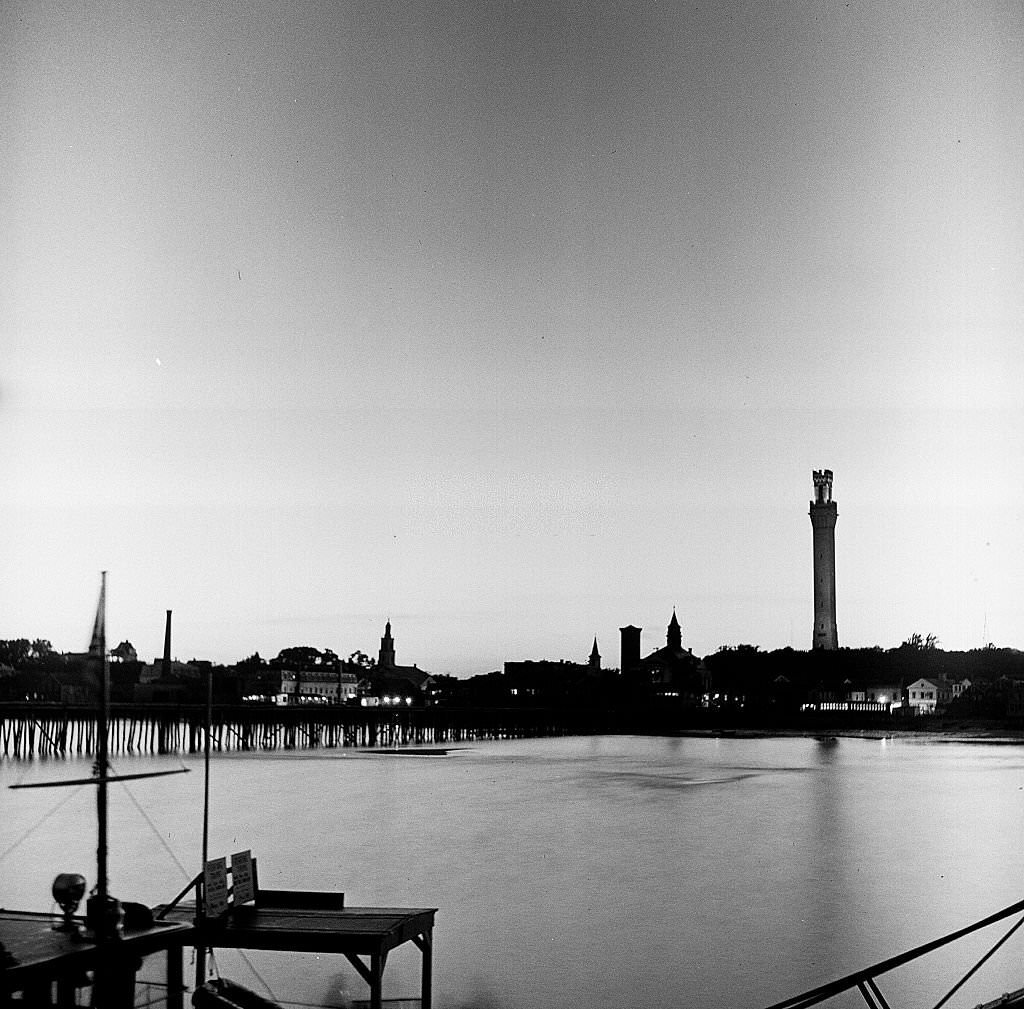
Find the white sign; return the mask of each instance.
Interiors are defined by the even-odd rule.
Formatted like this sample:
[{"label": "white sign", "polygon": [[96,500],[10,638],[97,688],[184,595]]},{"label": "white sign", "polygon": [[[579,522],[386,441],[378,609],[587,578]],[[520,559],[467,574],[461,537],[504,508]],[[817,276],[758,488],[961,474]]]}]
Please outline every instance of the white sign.
[{"label": "white sign", "polygon": [[228,909],[227,860],[223,857],[207,861],[204,870],[205,912],[206,917],[218,917],[224,914]]},{"label": "white sign", "polygon": [[233,896],[233,904],[237,906],[255,900],[256,895],[253,874],[253,868],[251,850],[231,854],[231,869]]}]

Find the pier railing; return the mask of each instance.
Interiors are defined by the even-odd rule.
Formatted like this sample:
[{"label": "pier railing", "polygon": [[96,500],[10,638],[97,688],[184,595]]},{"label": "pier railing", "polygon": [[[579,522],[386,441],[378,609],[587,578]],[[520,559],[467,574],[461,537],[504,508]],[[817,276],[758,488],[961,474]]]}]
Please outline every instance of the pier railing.
[{"label": "pier railing", "polygon": [[[1014,916],[1024,914],[1024,899],[966,927],[860,970],[772,1005],[767,1009],[803,1009],[824,1003],[844,993],[857,989],[870,1009],[891,1009],[877,983],[877,978],[928,954],[998,922]],[[941,1009],[982,967],[1024,923],[1024,917],[1020,917],[936,1004],[935,1009]],[[978,1009],[1024,1006],[1024,989],[1006,995]]]}]

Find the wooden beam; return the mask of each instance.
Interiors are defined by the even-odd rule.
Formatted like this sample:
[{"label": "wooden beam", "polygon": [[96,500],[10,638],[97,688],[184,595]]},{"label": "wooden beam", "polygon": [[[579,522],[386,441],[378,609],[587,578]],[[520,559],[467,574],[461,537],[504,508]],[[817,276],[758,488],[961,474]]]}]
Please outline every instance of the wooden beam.
[{"label": "wooden beam", "polygon": [[363,962],[357,954],[349,953],[343,954],[352,965],[356,969],[367,984],[372,986],[372,976],[370,968]]}]

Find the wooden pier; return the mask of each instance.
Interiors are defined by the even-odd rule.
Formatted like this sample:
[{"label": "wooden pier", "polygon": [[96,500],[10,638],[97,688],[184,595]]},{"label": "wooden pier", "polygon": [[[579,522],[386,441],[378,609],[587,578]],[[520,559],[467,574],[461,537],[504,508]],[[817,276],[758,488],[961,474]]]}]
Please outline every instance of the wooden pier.
[{"label": "wooden pier", "polygon": [[[422,960],[419,997],[419,1009],[431,1009],[433,931],[436,908],[344,907],[344,894],[257,890],[253,904],[233,905],[216,919],[197,916],[195,904],[155,908],[157,919],[127,927],[115,938],[99,941],[85,937],[85,919],[75,919],[80,930],[73,933],[54,928],[54,914],[0,909],[0,1009],[27,1007],[38,1009],[71,1009],[84,1003],[80,990],[93,988],[92,1005],[109,1009],[131,1009],[136,1003],[136,975],[145,957],[159,953],[165,957],[166,1009],[184,1009],[187,987],[184,980],[183,950],[190,946],[204,953],[209,948],[333,954],[345,957],[369,986],[369,1009],[382,1009],[385,966],[390,951],[411,941],[420,951]],[[225,1007],[234,1004],[231,1000],[212,998],[201,1004]],[[259,999],[267,1007],[277,1004]]]},{"label": "wooden pier", "polygon": [[[481,740],[525,738],[605,731],[610,727],[582,713],[573,714],[545,709],[362,708],[342,706],[213,706],[210,743],[213,751],[248,751],[356,747],[379,748],[455,744]],[[20,759],[86,756],[95,755],[97,743],[95,711],[87,706],[33,703],[0,704],[0,757]],[[171,704],[112,705],[109,723],[109,754],[191,754],[203,752],[206,707]]]}]

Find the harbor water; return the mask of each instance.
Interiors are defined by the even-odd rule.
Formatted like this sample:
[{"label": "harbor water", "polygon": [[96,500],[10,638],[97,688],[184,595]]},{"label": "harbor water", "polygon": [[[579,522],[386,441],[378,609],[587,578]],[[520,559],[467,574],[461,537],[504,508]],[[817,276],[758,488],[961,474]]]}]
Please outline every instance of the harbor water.
[{"label": "harbor water", "polygon": [[[1024,748],[993,743],[910,738],[664,738],[602,736],[478,743],[442,752],[334,750],[215,754],[211,769],[211,857],[252,848],[263,886],[344,890],[348,904],[438,907],[434,963],[435,1006],[497,1009],[763,1006],[948,932],[1021,898],[1024,887]],[[193,773],[110,787],[110,890],[123,899],[156,903],[172,897],[199,868],[204,769],[199,758],[123,757],[113,762],[120,773],[187,766]],[[56,872],[80,872],[95,882],[95,789],[6,790],[0,827],[0,904],[9,908],[50,909],[49,886]],[[365,986],[343,958],[220,953],[221,972],[283,1002],[344,1006],[367,997]],[[1007,928],[1008,922],[879,980],[890,1004],[933,1005]],[[1024,984],[1019,933],[950,1004],[969,1007]],[[87,760],[0,763],[2,785],[88,774]],[[416,993],[420,955],[411,945],[390,955],[385,980],[385,998]]]}]

